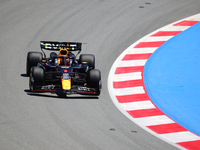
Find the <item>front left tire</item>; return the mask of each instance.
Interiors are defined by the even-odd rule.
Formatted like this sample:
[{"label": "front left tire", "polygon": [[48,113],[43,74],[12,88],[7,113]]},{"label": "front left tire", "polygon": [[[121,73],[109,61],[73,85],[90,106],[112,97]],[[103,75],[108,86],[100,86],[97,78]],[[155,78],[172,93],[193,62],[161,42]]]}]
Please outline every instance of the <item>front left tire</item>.
[{"label": "front left tire", "polygon": [[101,78],[101,74],[100,70],[96,69],[91,70],[89,71],[87,81],[88,87],[93,88],[95,88],[99,94],[96,95],[100,95],[101,90],[102,86]]}]

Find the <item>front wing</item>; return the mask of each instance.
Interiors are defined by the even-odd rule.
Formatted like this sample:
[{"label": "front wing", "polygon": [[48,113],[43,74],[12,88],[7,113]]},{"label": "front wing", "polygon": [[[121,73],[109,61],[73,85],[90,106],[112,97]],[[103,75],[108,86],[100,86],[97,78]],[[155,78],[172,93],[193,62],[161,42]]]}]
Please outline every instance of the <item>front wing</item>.
[{"label": "front wing", "polygon": [[59,93],[63,93],[67,95],[75,94],[90,95],[98,95],[100,94],[100,90],[99,92],[98,90],[94,88],[90,88],[83,86],[72,86],[70,90],[63,90],[61,85],[43,85],[45,86],[40,87],[42,86],[36,86],[36,89],[32,92],[44,92]]}]

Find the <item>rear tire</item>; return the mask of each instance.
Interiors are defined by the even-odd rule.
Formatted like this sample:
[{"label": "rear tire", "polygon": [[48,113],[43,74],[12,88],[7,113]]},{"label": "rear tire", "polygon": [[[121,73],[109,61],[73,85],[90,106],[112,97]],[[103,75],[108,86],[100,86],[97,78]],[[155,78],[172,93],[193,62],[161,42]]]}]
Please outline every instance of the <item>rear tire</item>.
[{"label": "rear tire", "polygon": [[95,69],[95,56],[92,54],[81,54],[79,58],[79,63],[82,64],[83,62],[87,62],[89,67],[92,69]]},{"label": "rear tire", "polygon": [[99,95],[100,93],[100,91],[102,87],[101,78],[101,74],[100,70],[96,69],[92,69],[94,70],[89,71],[87,84],[89,88],[95,88],[99,94],[96,95]]},{"label": "rear tire", "polygon": [[29,77],[30,73],[30,71],[33,66],[37,66],[38,63],[42,61],[42,57],[43,57],[41,52],[28,52],[27,56],[26,69],[26,73]]},{"label": "rear tire", "polygon": [[37,89],[36,86],[40,86],[38,87],[41,88],[43,84],[44,78],[44,70],[42,68],[35,66],[31,68],[29,82],[29,86],[31,91],[33,91]]}]

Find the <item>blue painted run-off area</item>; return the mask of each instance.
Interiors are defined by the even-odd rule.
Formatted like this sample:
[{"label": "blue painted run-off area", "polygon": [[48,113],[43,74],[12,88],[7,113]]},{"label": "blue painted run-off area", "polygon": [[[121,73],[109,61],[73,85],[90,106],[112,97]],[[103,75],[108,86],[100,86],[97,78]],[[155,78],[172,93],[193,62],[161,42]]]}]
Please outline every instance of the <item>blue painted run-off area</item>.
[{"label": "blue painted run-off area", "polygon": [[144,81],[147,92],[155,105],[168,116],[176,122],[192,132],[200,136],[200,23],[198,23],[193,26],[177,35],[172,38],[166,42],[154,52],[148,60],[145,66],[144,71]]}]

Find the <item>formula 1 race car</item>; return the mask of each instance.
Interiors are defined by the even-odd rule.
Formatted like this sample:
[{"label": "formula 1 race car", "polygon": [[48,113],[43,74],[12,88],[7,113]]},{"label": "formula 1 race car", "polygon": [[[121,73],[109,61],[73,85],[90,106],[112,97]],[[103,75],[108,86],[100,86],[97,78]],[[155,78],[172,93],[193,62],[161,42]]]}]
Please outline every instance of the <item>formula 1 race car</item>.
[{"label": "formula 1 race car", "polygon": [[[72,94],[76,94],[93,95],[97,96],[101,94],[100,93],[102,87],[101,78],[101,72],[97,69],[95,69],[95,56],[91,54],[81,54],[77,60],[76,57],[81,51],[82,43],[68,42],[60,42],[44,41],[40,41],[41,52],[28,52],[27,56],[26,71],[27,75],[30,76],[29,81],[29,87],[32,92],[48,92],[55,93],[59,96],[64,96]],[[47,58],[43,50],[58,51],[60,53],[51,52],[49,58]],[[75,55],[71,52],[75,52],[76,50],[77,54]]]}]

